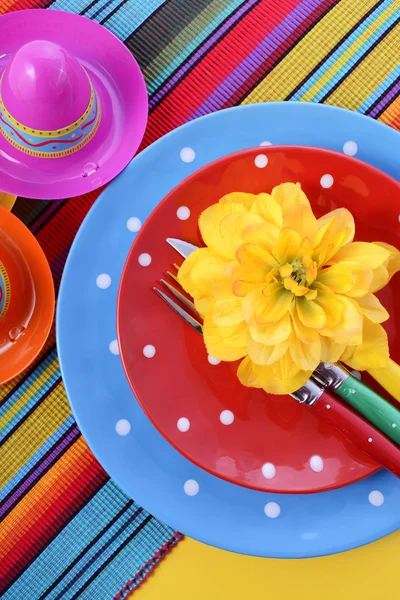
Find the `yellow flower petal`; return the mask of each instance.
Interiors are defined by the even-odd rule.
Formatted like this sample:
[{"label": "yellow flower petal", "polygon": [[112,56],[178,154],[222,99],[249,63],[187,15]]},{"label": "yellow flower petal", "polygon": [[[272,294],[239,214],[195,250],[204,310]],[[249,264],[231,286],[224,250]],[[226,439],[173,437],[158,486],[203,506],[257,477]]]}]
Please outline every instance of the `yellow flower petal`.
[{"label": "yellow flower petal", "polygon": [[233,213],[224,217],[220,223],[220,233],[222,242],[227,253],[234,258],[237,247],[241,245],[243,241],[251,241],[244,238],[242,240],[242,235],[251,224],[266,225],[261,217],[257,215],[249,213],[242,214],[240,213]]},{"label": "yellow flower petal", "polygon": [[257,272],[251,271],[242,267],[240,263],[236,261],[233,261],[226,266],[225,271],[226,274],[232,282],[232,290],[235,295],[243,297],[247,295],[251,291],[260,287],[264,287],[265,283],[265,270],[261,270]]},{"label": "yellow flower petal", "polygon": [[209,207],[200,215],[199,222],[199,227],[204,243],[217,254],[229,259],[235,258],[230,243],[226,244],[222,237],[220,229],[220,225],[222,221],[227,215],[235,213],[245,213],[249,211],[244,204],[229,202],[215,204]]},{"label": "yellow flower petal", "polygon": [[282,210],[282,214],[285,216],[292,208],[298,205],[310,205],[307,197],[301,189],[300,183],[294,183],[288,182],[279,185],[272,189],[271,195],[275,201],[279,204]]},{"label": "yellow flower petal", "polygon": [[363,329],[363,340],[361,344],[354,348],[354,351],[351,357],[346,359],[346,364],[354,369],[363,370],[384,368],[388,365],[389,359],[389,353],[387,335],[381,324],[373,323],[365,317]]},{"label": "yellow flower petal", "polygon": [[373,271],[368,266],[355,262],[341,262],[329,267],[325,268],[320,271],[317,278],[318,281],[329,288],[336,293],[340,294],[344,294],[350,297],[358,297],[367,294],[370,288],[373,278]]},{"label": "yellow flower petal", "polygon": [[298,369],[292,359],[289,350],[285,355],[278,361],[271,366],[257,366],[253,367],[255,376],[258,383],[268,393],[280,395],[293,393],[305,384],[311,375],[312,371],[303,371]]},{"label": "yellow flower petal", "polygon": [[257,245],[246,243],[239,246],[236,252],[236,259],[243,267],[253,273],[263,274],[263,279],[272,267],[278,267],[279,265],[276,259],[264,249]]},{"label": "yellow flower petal", "polygon": [[[355,301],[345,296],[335,295],[337,296],[327,296],[323,298],[323,306],[326,316],[326,326],[320,330],[321,335],[327,336],[337,343],[341,344],[356,345],[361,343],[362,339],[363,316],[360,308]],[[337,302],[344,307],[339,320],[336,324],[333,316],[338,314]],[[316,302],[322,304],[322,294],[317,298]]]},{"label": "yellow flower petal", "polygon": [[280,266],[281,265],[291,261],[296,255],[302,240],[301,236],[298,232],[291,229],[282,229],[279,235],[278,242],[272,250],[272,254],[277,260]]},{"label": "yellow flower petal", "polygon": [[[228,260],[211,253],[200,258],[192,268],[191,273],[191,280],[202,296],[210,296],[216,299],[232,296],[232,283],[225,271]],[[191,294],[196,298],[198,295]]]},{"label": "yellow flower petal", "polygon": [[262,217],[265,221],[272,224],[281,229],[282,225],[282,210],[280,206],[273,197],[266,193],[258,194],[251,207],[251,212],[257,214]]},{"label": "yellow flower petal", "polygon": [[369,292],[374,293],[386,286],[389,281],[389,274],[386,268],[382,265],[373,270],[373,279],[370,286]]},{"label": "yellow flower petal", "polygon": [[317,281],[328,287],[336,293],[342,294],[348,292],[351,288],[353,284],[353,276],[350,270],[344,265],[341,263],[320,270],[317,276]]},{"label": "yellow flower petal", "polygon": [[326,321],[326,317],[323,309],[313,300],[308,300],[303,297],[299,298],[296,298],[296,307],[298,316],[303,325],[310,328],[315,329],[320,329],[325,326]]},{"label": "yellow flower petal", "polygon": [[251,292],[243,299],[243,311],[244,317],[247,323],[252,326],[263,325],[276,322],[283,318],[288,310],[290,305],[293,300],[293,295],[282,287],[280,283],[271,283],[266,285],[263,289],[258,289]]},{"label": "yellow flower petal", "polygon": [[377,298],[372,294],[368,294],[360,298],[357,298],[357,302],[360,307],[363,314],[371,321],[375,323],[381,323],[389,319],[389,314]]},{"label": "yellow flower petal", "polygon": [[305,326],[298,316],[298,311],[297,302],[291,305],[291,309],[290,311],[295,335],[298,339],[306,344],[311,344],[316,342],[319,336],[318,330]]},{"label": "yellow flower petal", "polygon": [[218,326],[214,323],[210,314],[204,317],[203,332],[204,340],[207,351],[210,355],[220,360],[227,361],[235,361],[247,355],[246,337],[247,335],[246,324],[243,322],[233,326],[225,327]]},{"label": "yellow flower petal", "polygon": [[344,208],[338,208],[326,214],[319,219],[318,220],[318,226],[319,230],[323,229],[325,225],[330,224],[329,234],[334,234],[345,229],[348,230],[345,243],[347,244],[353,240],[355,231],[354,217],[349,210]]},{"label": "yellow flower petal", "polygon": [[183,289],[195,299],[203,296],[203,294],[196,284],[192,281],[192,270],[196,265],[205,259],[207,259],[214,255],[209,248],[200,248],[191,254],[183,263],[179,269],[178,276],[178,280]]},{"label": "yellow flower petal", "polygon": [[266,345],[253,340],[250,333],[247,338],[247,347],[249,356],[254,363],[258,365],[269,365],[274,363],[284,355],[289,345],[289,338],[275,345]]},{"label": "yellow flower petal", "polygon": [[333,341],[329,338],[325,336],[320,336],[321,348],[321,362],[330,363],[334,363],[338,361],[344,352],[346,347],[344,344],[339,344]]},{"label": "yellow flower petal", "polygon": [[234,192],[227,194],[220,198],[219,203],[226,203],[243,204],[246,208],[250,210],[254,202],[257,198],[257,195],[249,193],[239,192]]},{"label": "yellow flower petal", "polygon": [[335,254],[334,259],[335,263],[343,261],[357,262],[370,267],[371,269],[375,269],[384,263],[386,259],[390,257],[390,252],[386,249],[376,244],[365,242],[355,242],[343,247]]},{"label": "yellow flower petal", "polygon": [[394,274],[400,270],[400,254],[399,250],[395,247],[391,245],[384,242],[375,242],[375,244],[380,246],[390,252],[390,254],[384,265],[388,271],[389,279],[390,280]]},{"label": "yellow flower petal", "polygon": [[215,300],[211,297],[205,297],[201,298],[195,298],[194,301],[195,307],[198,313],[203,317],[213,309],[215,302]]},{"label": "yellow flower petal", "polygon": [[293,279],[287,277],[283,280],[284,288],[292,292],[295,296],[304,296],[309,290],[307,287],[298,283]]},{"label": "yellow flower petal", "polygon": [[316,340],[311,343],[304,343],[297,336],[292,336],[290,341],[289,348],[292,359],[299,369],[306,371],[313,371],[321,361],[321,337],[318,333]]},{"label": "yellow flower petal", "polygon": [[244,321],[242,306],[244,300],[233,295],[232,297],[218,300],[215,302],[212,313],[212,319],[216,325],[223,326],[232,326],[240,323]]},{"label": "yellow flower petal", "polygon": [[355,230],[354,220],[352,215],[347,209],[341,208],[326,214],[318,220],[318,231],[313,240],[313,247],[315,248],[313,256],[319,265],[326,264],[337,252],[341,247],[353,241]]},{"label": "yellow flower petal", "polygon": [[317,221],[310,206],[307,204],[301,204],[294,207],[287,212],[283,220],[283,227],[291,229],[296,231],[300,234],[301,238],[307,238],[312,240],[317,232]]},{"label": "yellow flower petal", "polygon": [[[246,243],[250,243],[258,245],[270,252],[271,250],[276,244],[278,240],[280,231],[278,227],[270,223],[260,223],[258,222],[247,225],[242,232],[241,239]],[[255,218],[262,219],[257,215],[250,215]]]},{"label": "yellow flower petal", "polygon": [[244,386],[248,387],[261,388],[261,385],[257,381],[255,374],[256,367],[248,355],[241,362],[239,366],[237,371],[237,375],[239,380]]},{"label": "yellow flower petal", "polygon": [[249,331],[252,338],[257,342],[267,345],[271,345],[278,344],[286,340],[290,336],[292,329],[292,320],[288,311],[279,321],[267,325],[259,326],[249,326]]}]

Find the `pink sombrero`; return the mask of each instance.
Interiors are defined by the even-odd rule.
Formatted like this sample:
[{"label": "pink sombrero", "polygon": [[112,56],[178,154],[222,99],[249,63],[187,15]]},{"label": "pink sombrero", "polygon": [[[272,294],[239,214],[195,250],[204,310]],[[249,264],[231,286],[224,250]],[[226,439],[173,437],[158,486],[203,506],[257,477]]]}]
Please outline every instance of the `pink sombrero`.
[{"label": "pink sombrero", "polygon": [[41,199],[57,199],[80,195],[105,184],[122,170],[133,156],[142,140],[146,124],[148,104],[144,80],[138,65],[126,47],[109,31],[88,19],[69,13],[50,10],[27,10],[4,15],[0,20],[1,53],[0,58],[0,190],[12,194]]}]

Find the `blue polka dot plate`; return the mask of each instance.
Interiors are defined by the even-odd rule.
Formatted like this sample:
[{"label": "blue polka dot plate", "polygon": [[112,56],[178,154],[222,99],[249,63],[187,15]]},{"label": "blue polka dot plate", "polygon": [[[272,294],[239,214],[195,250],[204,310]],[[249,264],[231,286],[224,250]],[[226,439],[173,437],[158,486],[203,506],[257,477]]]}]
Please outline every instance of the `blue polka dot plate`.
[{"label": "blue polka dot plate", "polygon": [[125,170],[101,195],[87,216],[73,244],[64,272],[58,303],[57,325],[58,346],[64,382],[75,417],[89,445],[102,465],[125,492],[158,518],[193,538],[218,547],[237,552],[268,557],[297,558],[324,555],[347,550],[377,539],[399,529],[400,481],[385,471],[339,489],[315,494],[281,494],[256,491],[233,484],[209,474],[186,459],[166,441],[145,416],[130,388],[123,371],[116,339],[116,307],[118,288],[124,264],[136,234],[145,220],[167,193],[194,171],[216,159],[241,149],[271,144],[316,146],[344,152],[379,168],[396,179],[400,179],[400,170],[396,157],[400,150],[400,137],[397,132],[373,120],[345,110],[321,105],[298,103],[270,103],[229,109],[195,120],[163,137],[136,157]]}]

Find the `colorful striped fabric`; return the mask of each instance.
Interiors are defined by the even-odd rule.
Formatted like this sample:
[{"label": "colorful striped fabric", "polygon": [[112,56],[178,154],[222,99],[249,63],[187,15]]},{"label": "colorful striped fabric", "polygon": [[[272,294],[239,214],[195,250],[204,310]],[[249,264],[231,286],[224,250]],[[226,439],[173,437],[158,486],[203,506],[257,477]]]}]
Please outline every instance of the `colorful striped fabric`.
[{"label": "colorful striped fabric", "polygon": [[[150,102],[150,117],[142,148],[177,126],[212,111],[236,105],[265,101],[288,100],[323,102],[353,109],[400,130],[400,20],[398,0],[143,0],[1,0],[0,12],[36,7],[66,10],[87,16],[114,32],[135,55],[146,77]],[[70,412],[60,374],[53,332],[41,357],[28,372],[0,390],[1,525],[0,530],[1,591],[5,600],[73,599],[104,600],[108,598],[124,598],[142,582],[158,562],[180,538],[128,498],[109,479],[84,442]],[[99,192],[66,201],[36,202],[19,198],[14,211],[30,227],[46,252],[57,288],[68,251],[77,229]]]}]

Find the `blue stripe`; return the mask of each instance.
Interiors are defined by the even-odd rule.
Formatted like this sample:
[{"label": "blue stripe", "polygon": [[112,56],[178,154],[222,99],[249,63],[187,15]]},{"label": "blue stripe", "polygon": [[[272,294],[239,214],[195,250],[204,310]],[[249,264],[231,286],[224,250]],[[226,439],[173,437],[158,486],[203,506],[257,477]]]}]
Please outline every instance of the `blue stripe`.
[{"label": "blue stripe", "polygon": [[358,110],[360,112],[364,112],[369,109],[372,104],[385,92],[400,74],[400,65],[398,65],[379,86],[379,87],[375,89],[372,93],[363,103]]},{"label": "blue stripe", "polygon": [[[362,34],[384,11],[388,9],[387,3],[384,3],[361,24],[350,37],[346,39],[340,47],[329,57],[312,77],[308,79],[300,89],[291,98],[291,100],[301,100],[303,97],[323,76],[340,58]],[[334,81],[330,80],[325,87],[333,85]],[[347,70],[348,61],[341,71]],[[360,49],[355,59],[356,61],[361,51]]]},{"label": "blue stripe", "polygon": [[[86,591],[87,595],[82,595],[82,600],[92,600],[95,598],[111,598],[121,590],[121,582],[120,573],[122,573],[126,564],[130,564],[131,570],[127,579],[131,580],[147,562],[149,558],[154,556],[168,541],[173,536],[173,531],[165,525],[152,519],[139,533],[112,561],[113,569],[105,569],[101,571],[94,582]],[[101,586],[102,594],[93,590],[98,589],[97,586]],[[143,577],[137,579],[139,583]],[[190,592],[186,595],[190,599]]]},{"label": "blue stripe", "polygon": [[60,600],[65,597],[66,592],[70,592],[69,596],[78,591],[90,577],[123,542],[130,533],[137,528],[147,515],[142,508],[136,506],[134,512],[124,519],[122,523],[114,532],[105,543],[102,544],[90,558],[86,555],[86,560],[79,570],[70,580],[60,592],[55,596],[54,600]]},{"label": "blue stripe", "polygon": [[[129,37],[135,29],[141,25],[158,7],[165,3],[166,0],[128,0],[113,16],[104,23],[104,26],[117,36],[122,42]],[[102,21],[122,0],[107,0],[98,3],[91,9],[85,13],[85,17],[89,17],[96,22]],[[81,12],[84,6],[81,0],[57,0],[51,5],[50,9],[57,10],[63,10],[77,14]]]},{"label": "blue stripe", "polygon": [[36,464],[44,455],[61,437],[74,422],[72,415],[70,415],[54,433],[51,437],[47,438],[45,442],[24,464],[20,469],[1,490],[0,495],[0,501],[7,496],[10,491],[16,487],[23,478]]}]

